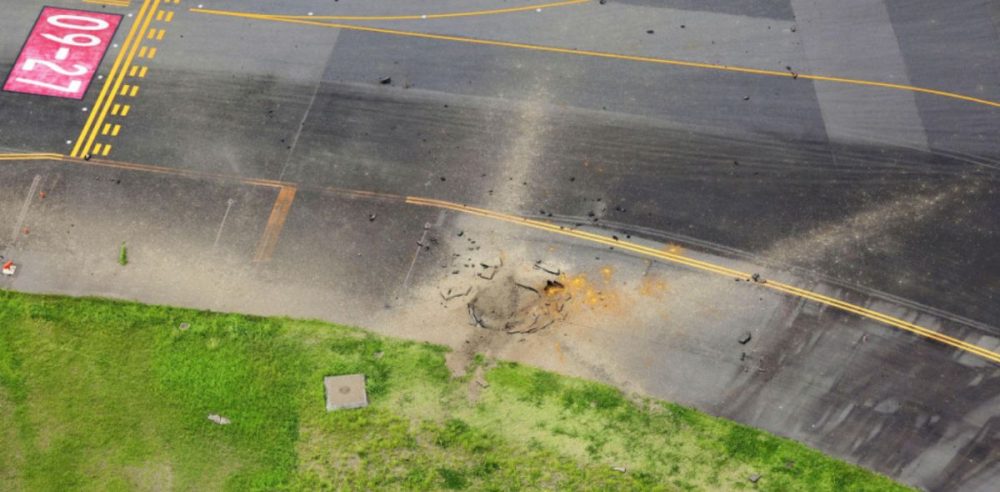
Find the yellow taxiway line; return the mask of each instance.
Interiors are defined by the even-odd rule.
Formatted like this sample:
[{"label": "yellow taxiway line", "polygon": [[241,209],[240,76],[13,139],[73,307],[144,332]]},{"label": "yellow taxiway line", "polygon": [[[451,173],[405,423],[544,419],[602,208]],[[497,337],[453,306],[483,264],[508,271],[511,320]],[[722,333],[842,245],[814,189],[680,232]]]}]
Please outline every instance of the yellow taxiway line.
[{"label": "yellow taxiway line", "polygon": [[655,259],[730,278],[746,281],[752,285],[773,290],[791,296],[809,300],[869,319],[955,348],[1000,365],[1000,353],[862,306],[773,280],[753,282],[751,274],[721,265],[599,234],[574,229],[552,223],[437,199],[328,187],[311,187],[289,182],[253,178],[99,159],[86,160],[52,153],[25,153],[21,154],[0,154],[0,160],[51,160],[95,167],[105,167],[193,178],[235,181],[243,184],[276,188],[280,190],[272,210],[264,236],[258,245],[255,261],[265,261],[273,251],[277,235],[298,189],[304,189],[341,195],[397,201],[412,205],[437,208],[500,221],[620,249]]},{"label": "yellow taxiway line", "polygon": [[827,82],[905,91],[932,95],[964,101],[996,108],[1000,108],[1000,102],[983,99],[952,92],[915,86],[869,80],[771,70],[662,58],[621,54],[524,43],[493,40],[468,37],[389,29],[349,24],[332,23],[296,18],[218,10],[192,8],[191,12],[213,15],[235,17],[358,31],[390,35],[484,45],[598,58],[610,59],[722,71],[746,74]]},{"label": "yellow taxiway line", "polygon": [[294,19],[332,20],[347,21],[387,21],[410,20],[426,20],[450,18],[483,16],[531,11],[541,10],[586,3],[592,0],[567,0],[557,2],[506,8],[475,11],[456,12],[433,14],[390,15],[352,16],[320,15],[295,15],[269,14],[278,17]]},{"label": "yellow taxiway line", "polygon": [[96,128],[100,127],[99,123],[95,124],[99,115],[102,122],[105,115],[100,114],[110,90],[113,99],[126,69],[122,66],[130,47],[138,43],[141,39],[140,26],[145,16],[151,14],[150,6],[157,0],[145,0],[125,40],[121,46],[112,67],[102,87],[95,104],[90,113],[70,154],[73,157],[83,157],[93,141],[92,132],[96,138]]}]

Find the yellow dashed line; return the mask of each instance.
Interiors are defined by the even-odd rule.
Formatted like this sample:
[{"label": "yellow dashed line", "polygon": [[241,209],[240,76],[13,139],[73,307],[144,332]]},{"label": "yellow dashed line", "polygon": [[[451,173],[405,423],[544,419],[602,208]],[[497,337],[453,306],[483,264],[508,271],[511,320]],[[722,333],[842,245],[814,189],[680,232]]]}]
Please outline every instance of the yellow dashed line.
[{"label": "yellow dashed line", "polygon": [[156,38],[158,41],[163,40],[163,39],[165,35],[165,31],[164,29],[160,29],[157,34],[156,37]]},{"label": "yellow dashed line", "polygon": [[119,95],[123,96],[126,95],[130,87],[128,84],[123,84],[120,91]]},{"label": "yellow dashed line", "polygon": [[148,70],[148,67],[144,66],[142,68],[141,66],[138,76],[138,78],[143,78],[145,77]]},{"label": "yellow dashed line", "polygon": [[119,133],[121,129],[121,125],[119,124],[115,124],[111,131],[111,136],[114,137],[118,136]]},{"label": "yellow dashed line", "polygon": [[139,90],[139,86],[135,85],[134,87],[133,85],[129,96],[132,97],[136,97],[136,94],[137,96]]},{"label": "yellow dashed line", "polygon": [[116,116],[118,115],[121,108],[121,104],[115,103],[117,104],[114,104],[112,109],[111,112],[112,115]]},{"label": "yellow dashed line", "polygon": [[128,113],[130,109],[130,105],[126,105],[128,104],[122,106],[121,115],[123,117],[127,116]]},{"label": "yellow dashed line", "polygon": [[145,58],[147,54],[148,49],[146,46],[142,46],[139,51],[138,56],[141,58]]},{"label": "yellow dashed line", "polygon": [[157,51],[157,48],[155,47],[151,47],[149,50],[148,55],[148,59],[152,60],[156,55]]},{"label": "yellow dashed line", "polygon": [[162,21],[164,17],[165,11],[161,10],[157,12],[156,16],[156,20],[158,21]]},{"label": "yellow dashed line", "polygon": [[155,29],[150,29],[148,32],[147,39],[151,40],[155,37],[157,30],[157,29],[153,28]]},{"label": "yellow dashed line", "polygon": [[103,145],[100,143],[95,143],[93,147],[93,150],[94,154],[99,154],[102,149]]},{"label": "yellow dashed line", "polygon": [[139,67],[137,66],[132,66],[130,70],[129,75],[131,77],[135,77],[137,73]]},{"label": "yellow dashed line", "polygon": [[102,129],[101,134],[103,135],[107,135],[110,133],[111,125],[110,123],[105,123]]},{"label": "yellow dashed line", "polygon": [[105,144],[104,148],[103,149],[100,153],[101,156],[108,156],[111,150],[112,146],[109,144]]},{"label": "yellow dashed line", "polygon": [[171,22],[174,14],[173,11],[167,11],[164,21],[168,23]]}]

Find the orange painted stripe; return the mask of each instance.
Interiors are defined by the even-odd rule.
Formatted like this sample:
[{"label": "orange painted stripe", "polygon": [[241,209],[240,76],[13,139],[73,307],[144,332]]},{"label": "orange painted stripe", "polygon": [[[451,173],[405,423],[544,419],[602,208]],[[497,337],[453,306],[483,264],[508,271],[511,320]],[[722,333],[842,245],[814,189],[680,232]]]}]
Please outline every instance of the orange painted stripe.
[{"label": "orange painted stripe", "polygon": [[281,187],[272,209],[267,225],[257,247],[254,259],[255,262],[262,262],[270,260],[275,250],[286,219],[297,191],[296,187],[286,186]]}]

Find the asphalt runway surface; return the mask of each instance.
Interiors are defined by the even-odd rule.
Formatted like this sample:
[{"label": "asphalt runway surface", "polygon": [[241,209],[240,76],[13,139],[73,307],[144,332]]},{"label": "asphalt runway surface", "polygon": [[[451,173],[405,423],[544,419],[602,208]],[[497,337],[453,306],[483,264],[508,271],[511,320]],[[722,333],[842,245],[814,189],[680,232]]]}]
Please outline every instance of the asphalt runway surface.
[{"label": "asphalt runway surface", "polygon": [[[19,261],[20,271],[0,284],[16,290],[111,296],[213,309],[322,318],[460,348],[489,331],[469,326],[464,298],[442,301],[439,286],[491,285],[470,270],[493,255],[508,257],[506,269],[544,259],[567,273],[602,278],[601,296],[621,291],[617,311],[582,310],[536,334],[484,338],[482,351],[608,382],[768,429],[919,487],[934,490],[988,490],[1000,477],[1000,233],[1000,8],[996,2],[773,0],[753,3],[631,0],[543,2],[490,0],[289,2],[118,0],[101,3],[65,1],[45,5],[126,15],[83,101],[0,91],[0,253]],[[6,1],[0,21],[0,65],[9,71],[43,4]],[[125,270],[115,265],[117,247],[126,240],[133,261]],[[656,296],[643,287],[652,277],[668,286]],[[746,330],[754,335],[746,346],[736,341]]]}]

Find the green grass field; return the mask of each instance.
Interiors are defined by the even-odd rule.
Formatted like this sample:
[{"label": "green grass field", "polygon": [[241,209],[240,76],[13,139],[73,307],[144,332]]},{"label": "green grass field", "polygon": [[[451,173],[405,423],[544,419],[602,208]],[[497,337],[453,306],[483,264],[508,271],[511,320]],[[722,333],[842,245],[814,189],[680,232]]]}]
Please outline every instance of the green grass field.
[{"label": "green grass field", "polygon": [[[439,489],[502,490],[545,489],[578,490],[907,490],[886,478],[830,458],[794,442],[670,403],[626,398],[613,388],[509,363],[477,360],[489,386],[450,377],[444,363],[445,348],[395,340],[321,322],[260,318],[102,300],[36,296],[0,291],[0,490],[212,490]],[[367,409],[325,412],[321,380],[325,375],[366,373],[370,405]],[[212,412],[227,416],[233,424],[219,427],[205,418]],[[755,485],[747,479],[753,472],[762,475]]]}]

